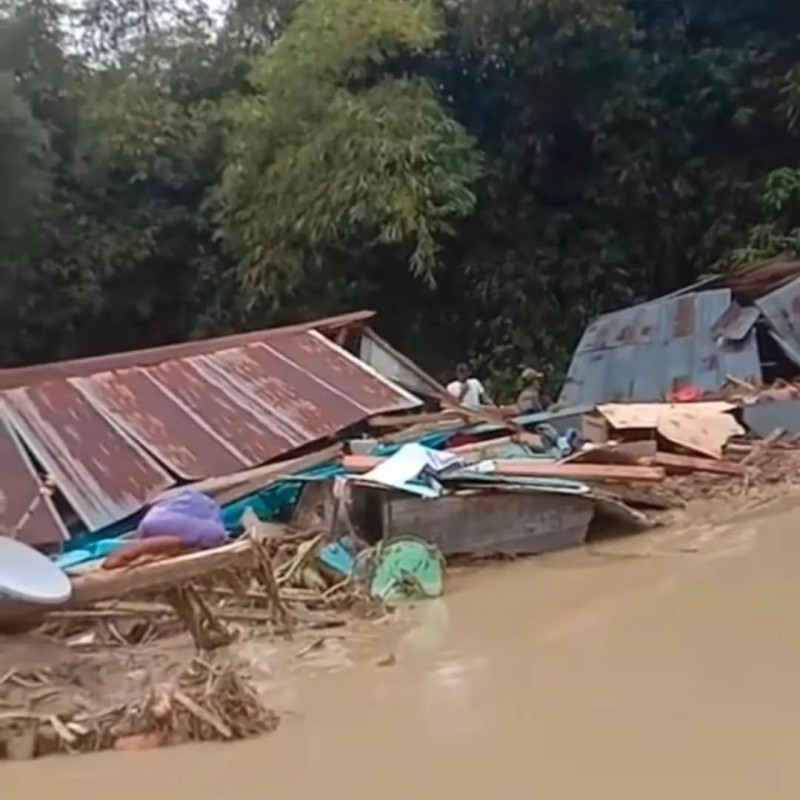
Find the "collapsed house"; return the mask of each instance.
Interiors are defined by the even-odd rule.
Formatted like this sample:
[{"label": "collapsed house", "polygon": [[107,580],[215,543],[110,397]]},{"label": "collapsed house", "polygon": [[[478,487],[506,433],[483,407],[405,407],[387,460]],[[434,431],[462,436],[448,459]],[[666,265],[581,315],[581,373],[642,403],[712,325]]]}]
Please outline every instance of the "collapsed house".
[{"label": "collapsed house", "polygon": [[[130,519],[168,487],[248,469],[318,447],[374,414],[414,409],[423,404],[419,396],[439,392],[438,384],[369,329],[372,312],[358,312],[304,324],[120,354],[0,371],[0,489],[4,501],[0,506],[0,525],[12,531],[33,503],[34,510],[18,533],[21,542],[53,548],[71,537],[70,531],[93,533]],[[45,475],[52,481],[55,493],[36,504]]]},{"label": "collapsed house", "polygon": [[757,384],[800,374],[800,262],[774,261],[728,274],[710,277],[671,295],[601,316],[588,325],[576,349],[558,403],[564,406],[628,400],[648,401],[666,399],[687,386],[706,392],[717,391],[732,379]]}]

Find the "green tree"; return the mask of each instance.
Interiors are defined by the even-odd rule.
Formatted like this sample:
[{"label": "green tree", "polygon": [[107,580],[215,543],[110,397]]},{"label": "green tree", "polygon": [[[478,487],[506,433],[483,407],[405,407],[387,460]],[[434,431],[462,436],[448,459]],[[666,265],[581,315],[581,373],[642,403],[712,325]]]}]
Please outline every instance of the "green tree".
[{"label": "green tree", "polygon": [[233,129],[229,159],[219,193],[221,218],[250,284],[277,298],[296,286],[319,263],[334,265],[344,251],[351,260],[374,248],[408,247],[408,262],[414,274],[433,280],[441,238],[452,232],[452,220],[469,213],[475,204],[473,185],[479,174],[480,159],[469,134],[444,110],[431,84],[417,76],[390,74],[395,55],[431,49],[440,33],[438,18],[428,0],[307,0],[275,47],[256,61],[251,77],[252,94],[231,101],[228,109]]}]

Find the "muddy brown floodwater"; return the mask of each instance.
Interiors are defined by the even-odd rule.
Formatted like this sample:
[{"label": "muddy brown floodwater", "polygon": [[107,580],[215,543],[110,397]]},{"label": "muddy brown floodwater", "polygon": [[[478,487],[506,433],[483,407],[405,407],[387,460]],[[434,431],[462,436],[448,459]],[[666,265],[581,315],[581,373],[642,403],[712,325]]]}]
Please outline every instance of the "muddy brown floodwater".
[{"label": "muddy brown floodwater", "polygon": [[444,599],[407,611],[407,623],[367,657],[345,669],[298,678],[275,689],[275,701],[287,714],[278,732],[262,739],[233,745],[203,745],[134,753],[110,753],[5,765],[0,768],[0,795],[6,800],[51,796],[64,800],[191,800],[312,800],[475,798],[667,798],[793,798],[800,793],[800,500],[789,500],[779,507],[726,522],[700,524],[602,544],[541,559],[489,567],[454,576]]}]

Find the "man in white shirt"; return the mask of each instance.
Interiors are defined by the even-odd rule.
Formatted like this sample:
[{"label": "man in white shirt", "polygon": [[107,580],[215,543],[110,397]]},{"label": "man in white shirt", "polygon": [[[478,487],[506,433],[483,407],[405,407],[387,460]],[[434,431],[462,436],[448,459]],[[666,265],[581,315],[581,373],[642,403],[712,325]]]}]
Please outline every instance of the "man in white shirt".
[{"label": "man in white shirt", "polygon": [[456,369],[456,379],[448,384],[446,388],[449,394],[460,404],[467,407],[477,408],[483,405],[490,405],[491,403],[482,384],[477,378],[471,377],[471,369],[465,364],[459,364]]}]

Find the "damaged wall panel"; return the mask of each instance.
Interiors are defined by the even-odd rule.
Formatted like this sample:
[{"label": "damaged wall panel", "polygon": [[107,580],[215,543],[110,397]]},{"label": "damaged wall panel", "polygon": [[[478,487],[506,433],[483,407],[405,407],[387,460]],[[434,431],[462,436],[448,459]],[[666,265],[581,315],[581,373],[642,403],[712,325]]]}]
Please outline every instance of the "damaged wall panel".
[{"label": "damaged wall panel", "polygon": [[749,380],[760,380],[761,368],[753,324],[748,325],[741,339],[734,340],[719,334],[717,324],[731,306],[731,291],[725,288],[670,297],[605,315],[588,326],[576,350],[559,401],[563,405],[609,402],[617,400],[661,400],[680,388],[691,385],[703,390],[717,390],[731,374]]},{"label": "damaged wall panel", "polygon": [[585,540],[594,511],[593,502],[589,499],[572,495],[512,492],[490,492],[478,494],[444,496],[434,501],[406,496],[393,496],[387,499],[386,526],[391,534],[411,534],[423,537],[436,544],[444,555],[462,554],[481,555],[506,554],[538,554],[579,545]]}]

